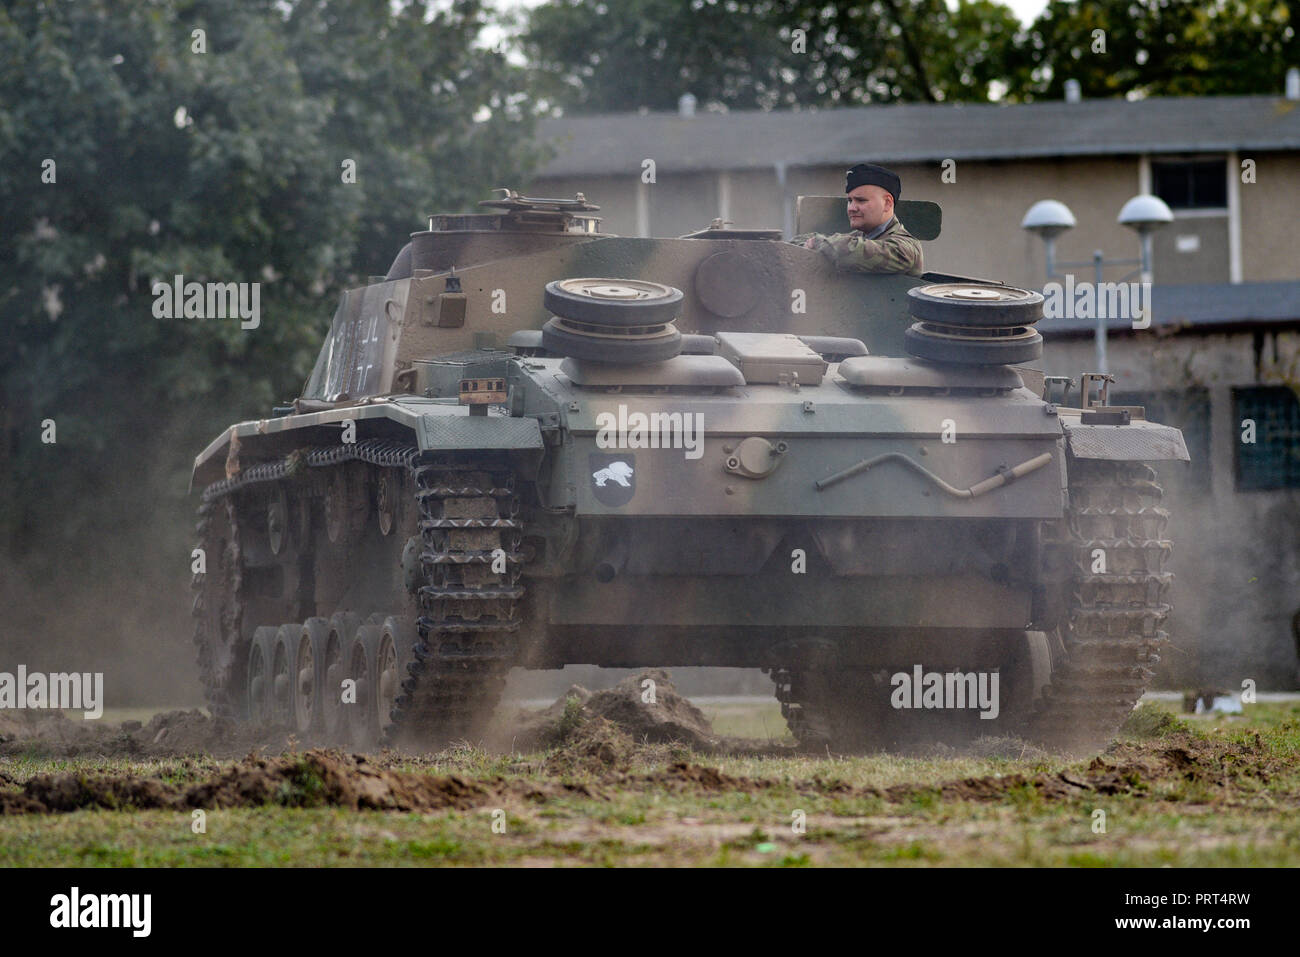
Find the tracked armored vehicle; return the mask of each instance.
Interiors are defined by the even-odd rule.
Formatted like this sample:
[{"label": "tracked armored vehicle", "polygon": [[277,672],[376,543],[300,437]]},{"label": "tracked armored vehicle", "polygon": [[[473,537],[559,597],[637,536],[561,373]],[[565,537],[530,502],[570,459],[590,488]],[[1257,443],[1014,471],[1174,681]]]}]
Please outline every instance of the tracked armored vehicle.
[{"label": "tracked armored vehicle", "polygon": [[[856,750],[1013,733],[1053,747],[1104,746],[1143,691],[1166,639],[1169,544],[1151,461],[1188,458],[1180,432],[1106,403],[1106,376],[1082,377],[1077,408],[1048,393],[1062,385],[1025,366],[1041,355],[1041,295],[996,283],[932,273],[919,277],[838,273],[818,252],[780,242],[778,231],[714,226],[675,240],[605,236],[587,200],[539,200],[508,193],[479,214],[438,216],[401,251],[387,276],[345,293],[303,395],[264,419],[232,425],[196,458],[193,480],[202,491],[199,531],[207,568],[195,578],[195,637],[202,680],[213,712],[326,740],[432,747],[479,734],[511,667],[716,665],[767,669],[793,734],[805,746]],[[938,235],[939,210],[930,203],[899,203],[899,217],[921,239]],[[800,229],[836,222],[840,198],[801,199]]]}]

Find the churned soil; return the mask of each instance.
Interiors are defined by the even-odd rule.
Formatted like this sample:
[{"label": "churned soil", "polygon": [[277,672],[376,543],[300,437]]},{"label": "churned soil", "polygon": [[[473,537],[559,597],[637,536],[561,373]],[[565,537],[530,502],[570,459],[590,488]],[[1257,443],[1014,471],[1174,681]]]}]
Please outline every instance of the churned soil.
[{"label": "churned soil", "polygon": [[[604,738],[619,732],[635,744],[678,744],[706,754],[714,751],[720,743],[704,713],[675,689],[667,672],[661,669],[650,669],[624,679],[613,688],[593,693],[575,684],[544,711],[536,712],[519,712],[509,724],[508,739],[496,742],[523,751],[565,745],[575,733],[582,731]],[[613,728],[604,728],[600,721],[606,722]]]},{"label": "churned soil", "polygon": [[469,781],[457,775],[443,776],[378,768],[364,757],[317,749],[300,754],[267,759],[253,755],[204,779],[184,785],[149,777],[129,775],[101,775],[72,772],[34,775],[19,791],[0,790],[0,813],[54,813],[90,809],[128,810],[254,807],[258,806],[313,807],[407,811],[472,808],[486,803],[492,796],[512,789],[500,782]]},{"label": "churned soil", "polygon": [[179,710],[156,714],[148,722],[126,721],[119,724],[69,719],[60,711],[0,711],[0,756],[15,755],[73,757],[89,756],[149,758],[196,754],[206,754],[219,757],[237,757],[258,744],[275,749],[293,747],[287,734],[272,735],[239,726],[227,719],[213,718],[198,710]]},{"label": "churned soil", "polygon": [[[1245,798],[1291,773],[1278,753],[1259,740],[1208,738],[1171,726],[1155,727],[1156,737],[1116,744],[1089,763],[1064,767],[1019,739],[980,739],[973,756],[1014,759],[1019,767],[1009,773],[878,787],[822,778],[836,766],[806,759],[772,766],[775,777],[744,777],[708,765],[708,758],[750,754],[788,759],[794,750],[770,742],[764,745],[716,736],[705,714],[677,692],[666,672],[653,670],[628,678],[609,690],[592,693],[576,685],[543,711],[499,716],[497,758],[472,748],[456,747],[435,755],[406,755],[390,750],[365,756],[321,748],[300,751],[292,735],[272,738],[196,711],[174,711],[118,725],[70,720],[56,712],[0,712],[0,814],[57,813],[88,809],[187,809],[267,806],[419,811],[484,807],[507,800],[544,801],[555,795],[580,794],[604,799],[617,792],[656,789],[694,793],[778,791],[879,798],[887,802],[1005,802],[1029,797],[1051,802],[1115,795],[1154,798],[1170,785],[1188,781],[1220,802]],[[128,773],[60,771],[26,775],[3,759],[94,756],[159,766]]]}]

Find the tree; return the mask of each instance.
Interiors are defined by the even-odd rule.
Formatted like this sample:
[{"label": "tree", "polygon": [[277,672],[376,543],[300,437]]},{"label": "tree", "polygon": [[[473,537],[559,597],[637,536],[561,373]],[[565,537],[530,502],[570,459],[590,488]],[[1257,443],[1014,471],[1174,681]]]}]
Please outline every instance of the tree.
[{"label": "tree", "polygon": [[[239,3],[169,0],[140,4],[80,0],[0,6],[0,243],[0,408],[0,580],[10,589],[20,565],[28,583],[50,582],[79,597],[97,576],[164,566],[185,595],[194,499],[187,499],[188,468],[196,452],[231,420],[265,416],[273,402],[298,394],[331,317],[339,289],[384,271],[407,235],[434,209],[462,208],[494,186],[521,181],[534,162],[524,71],[477,43],[488,17],[477,0],[458,0],[448,9],[423,0],[245,0]],[[179,274],[189,281],[260,283],[261,325],[248,331],[237,320],[155,319],[153,283]],[[45,420],[55,422],[55,443],[42,442]],[[344,162],[355,161],[355,182],[344,181]]]},{"label": "tree", "polygon": [[593,0],[566,0],[534,8],[520,40],[523,50],[549,82],[548,92],[558,106],[577,113],[675,108],[679,96],[690,91],[704,107],[755,108],[830,106],[878,102],[988,99],[991,82],[999,79],[1020,25],[1008,8],[992,0],[960,0],[952,12],[943,0],[876,0],[863,4],[828,4],[794,0],[630,0],[614,4]]},{"label": "tree", "polygon": [[1065,79],[1078,79],[1083,94],[1088,97],[1245,95],[1278,92],[1287,68],[1300,64],[1300,3],[1292,0],[1096,0],[1085,4],[1052,0],[1027,33],[1008,71],[1012,99],[1061,98]]},{"label": "tree", "polygon": [[1088,97],[1251,94],[1277,92],[1287,67],[1300,64],[1300,0],[1053,0],[1029,29],[1022,27],[1008,8],[995,0],[959,0],[951,10],[945,0],[873,0],[860,4],[829,4],[798,0],[563,0],[534,8],[519,39],[522,48],[544,76],[552,104],[571,113],[675,109],[679,95],[690,91],[704,108],[757,109],[840,106],[868,103],[1061,99],[1066,78],[1078,79]]}]

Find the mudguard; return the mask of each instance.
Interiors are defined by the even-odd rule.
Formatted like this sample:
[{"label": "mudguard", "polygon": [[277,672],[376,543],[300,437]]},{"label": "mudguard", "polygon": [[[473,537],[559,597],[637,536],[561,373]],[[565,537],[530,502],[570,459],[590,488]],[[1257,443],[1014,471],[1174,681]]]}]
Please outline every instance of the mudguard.
[{"label": "mudguard", "polygon": [[519,451],[534,471],[543,456],[544,444],[537,419],[500,416],[470,416],[468,407],[459,406],[455,400],[403,396],[374,399],[359,405],[238,423],[225,430],[196,457],[191,479],[191,489],[228,477],[230,468],[238,468],[241,457],[245,464],[282,457],[301,447],[338,444],[343,427],[350,421],[355,424],[355,440],[405,437],[422,451],[467,449]]}]

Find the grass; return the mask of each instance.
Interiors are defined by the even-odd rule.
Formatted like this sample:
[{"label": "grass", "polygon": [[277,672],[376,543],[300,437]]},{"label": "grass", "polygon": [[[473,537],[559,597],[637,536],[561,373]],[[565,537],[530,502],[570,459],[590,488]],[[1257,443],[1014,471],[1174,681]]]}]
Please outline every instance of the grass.
[{"label": "grass", "polygon": [[[1296,866],[1300,861],[1300,706],[1272,703],[1247,706],[1244,716],[1177,716],[1163,706],[1146,705],[1130,719],[1107,763],[1155,761],[1169,750],[1211,748],[1220,759],[1221,777],[1189,776],[1173,771],[1131,771],[1128,792],[1048,799],[1032,786],[1008,786],[993,801],[955,798],[938,790],[946,782],[1014,775],[1085,773],[1089,762],[1031,753],[1026,757],[902,757],[884,754],[832,759],[796,754],[707,756],[664,745],[638,747],[620,772],[572,771],[549,775],[540,768],[545,754],[490,754],[464,746],[431,757],[389,758],[391,768],[510,785],[480,809],[431,813],[355,812],[321,805],[321,783],[305,774],[293,779],[287,806],[208,810],[203,833],[194,833],[189,811],[100,811],[0,817],[0,866],[662,866],[793,867],[822,866],[1057,866],[1080,867]],[[0,771],[18,785],[35,774],[64,771],[144,775],[182,785],[207,777],[230,762],[202,759],[55,759],[30,757],[0,759]],[[710,708],[718,729],[756,739],[773,723],[771,707],[718,705]],[[741,781],[738,785],[704,786],[675,779],[669,768],[681,757]],[[879,791],[908,784],[907,796],[891,799]],[[496,809],[504,811],[505,833],[492,829]],[[523,784],[546,785],[545,794],[529,796]],[[1104,830],[1097,829],[1096,810],[1104,811]]]}]

